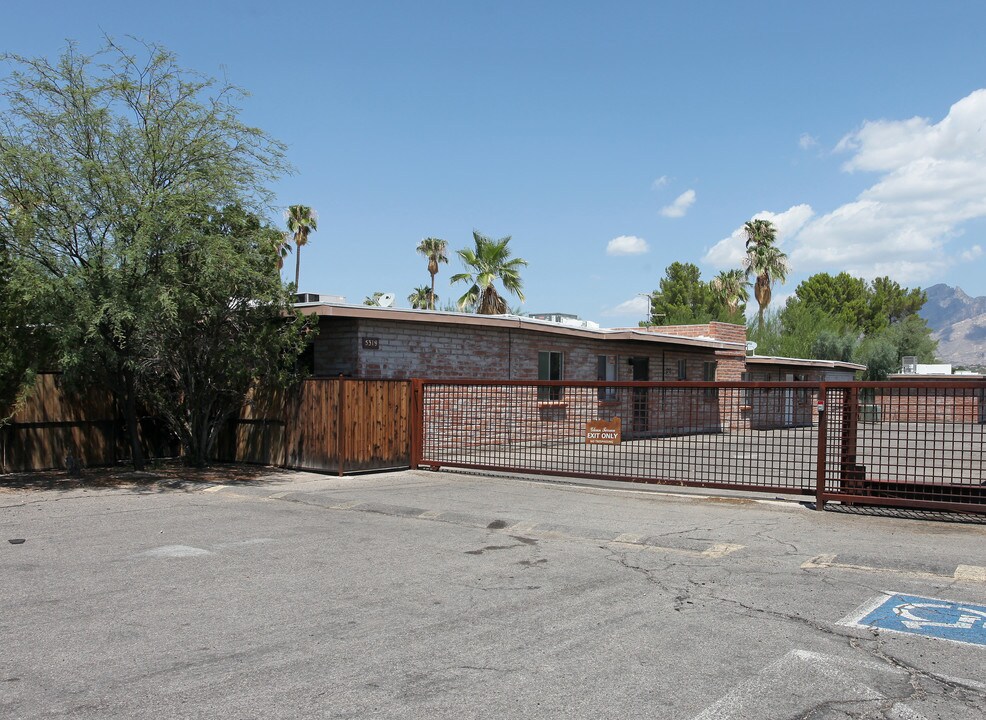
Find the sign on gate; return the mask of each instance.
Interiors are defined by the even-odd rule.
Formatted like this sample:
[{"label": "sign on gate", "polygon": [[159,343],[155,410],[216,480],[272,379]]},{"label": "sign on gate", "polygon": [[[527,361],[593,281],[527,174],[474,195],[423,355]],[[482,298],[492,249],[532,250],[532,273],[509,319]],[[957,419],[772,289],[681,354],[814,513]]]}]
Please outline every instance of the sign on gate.
[{"label": "sign on gate", "polygon": [[926,636],[968,644],[986,646],[986,606],[968,603],[894,593],[889,593],[877,597],[843,620],[840,624],[854,627],[869,628],[898,633]]},{"label": "sign on gate", "polygon": [[618,417],[610,421],[596,420],[587,421],[585,440],[586,444],[619,445],[621,442],[621,419]]}]

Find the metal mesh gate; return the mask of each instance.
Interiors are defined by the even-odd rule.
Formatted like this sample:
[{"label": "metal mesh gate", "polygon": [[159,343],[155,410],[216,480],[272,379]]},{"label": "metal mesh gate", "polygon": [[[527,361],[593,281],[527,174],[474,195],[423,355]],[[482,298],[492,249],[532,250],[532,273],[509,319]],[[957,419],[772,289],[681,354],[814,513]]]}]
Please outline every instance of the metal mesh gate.
[{"label": "metal mesh gate", "polygon": [[650,383],[501,381],[419,381],[414,381],[414,412],[418,419],[412,450],[412,466],[446,466],[577,477],[814,495],[821,505],[833,501],[984,511],[982,449],[985,414],[982,382],[917,383],[719,383],[673,382]]}]

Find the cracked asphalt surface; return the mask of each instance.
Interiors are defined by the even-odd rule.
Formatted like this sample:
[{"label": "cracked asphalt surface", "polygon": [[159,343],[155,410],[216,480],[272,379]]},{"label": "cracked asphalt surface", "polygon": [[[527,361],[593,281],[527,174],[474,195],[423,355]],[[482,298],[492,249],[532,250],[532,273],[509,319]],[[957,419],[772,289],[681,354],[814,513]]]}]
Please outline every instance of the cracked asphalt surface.
[{"label": "cracked asphalt surface", "polygon": [[980,720],[986,715],[986,648],[839,625],[840,620],[885,590],[974,603],[986,603],[986,583],[955,569],[986,566],[986,525],[815,512],[798,503],[665,492],[604,483],[594,486],[406,470],[346,479],[288,472],[252,484],[141,489],[8,490],[0,493],[0,718],[695,718],[866,718]]}]

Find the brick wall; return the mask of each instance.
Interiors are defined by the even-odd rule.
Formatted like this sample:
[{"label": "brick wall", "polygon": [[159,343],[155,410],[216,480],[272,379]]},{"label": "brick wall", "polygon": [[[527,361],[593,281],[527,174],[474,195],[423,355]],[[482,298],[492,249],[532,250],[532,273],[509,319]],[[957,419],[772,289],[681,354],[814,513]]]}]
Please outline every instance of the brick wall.
[{"label": "brick wall", "polygon": [[[598,356],[605,355],[615,363],[618,381],[632,381],[634,368],[629,358],[647,358],[649,365],[647,380],[678,380],[678,360],[685,360],[688,380],[702,380],[704,361],[721,361],[722,356],[712,349],[627,341],[588,338],[518,329],[432,323],[416,323],[371,319],[358,320],[323,317],[315,344],[315,376],[349,375],[367,378],[401,378],[538,379],[538,353],[544,351],[561,352],[563,357],[563,380],[597,380]],[[378,341],[377,349],[363,348],[364,338]]]},{"label": "brick wall", "polygon": [[352,376],[356,375],[358,334],[357,323],[354,319],[340,318],[322,318],[319,325],[319,332],[314,339],[314,376],[321,377]]},{"label": "brick wall", "polygon": [[906,389],[881,391],[875,398],[875,404],[879,409],[877,418],[885,422],[924,423],[986,423],[986,405],[983,401],[986,390],[948,388],[945,382],[942,387],[928,390]]}]

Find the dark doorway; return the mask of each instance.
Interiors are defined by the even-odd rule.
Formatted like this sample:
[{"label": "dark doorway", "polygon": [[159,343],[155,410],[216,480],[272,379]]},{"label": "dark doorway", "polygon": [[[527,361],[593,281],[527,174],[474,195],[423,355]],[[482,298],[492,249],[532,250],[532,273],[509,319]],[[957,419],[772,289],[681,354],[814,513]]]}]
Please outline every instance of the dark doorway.
[{"label": "dark doorway", "polygon": [[[632,433],[636,436],[644,435],[649,431],[648,388],[633,388]],[[632,367],[632,381],[649,381],[649,357],[634,357],[629,360]]]}]

